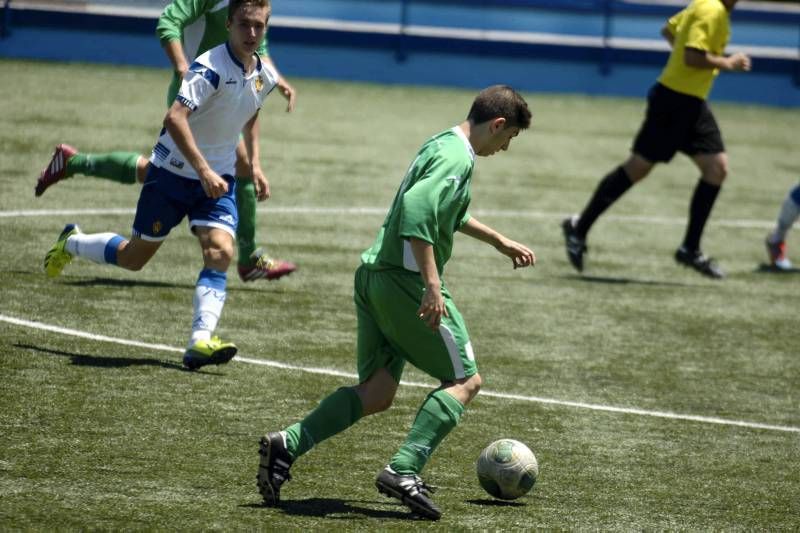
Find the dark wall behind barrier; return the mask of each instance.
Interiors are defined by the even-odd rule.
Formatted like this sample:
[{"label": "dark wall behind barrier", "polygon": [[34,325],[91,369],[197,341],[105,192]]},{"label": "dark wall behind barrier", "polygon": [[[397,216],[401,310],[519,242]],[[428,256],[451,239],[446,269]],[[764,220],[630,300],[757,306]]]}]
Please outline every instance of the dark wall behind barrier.
[{"label": "dark wall behind barrier", "polygon": [[[660,72],[669,51],[658,33],[666,18],[679,9],[683,3],[650,3],[610,0],[274,0],[270,34],[270,52],[285,75],[400,84],[444,85],[477,88],[493,83],[508,83],[527,91],[566,92],[609,95],[643,96]],[[83,4],[42,7],[31,2],[15,1],[3,9],[0,57],[113,63],[169,67],[154,33],[159,8],[101,7]],[[753,73],[720,75],[712,99],[796,107],[800,105],[800,8],[740,2],[733,14],[733,36],[729,49],[745,51],[754,57]]]}]

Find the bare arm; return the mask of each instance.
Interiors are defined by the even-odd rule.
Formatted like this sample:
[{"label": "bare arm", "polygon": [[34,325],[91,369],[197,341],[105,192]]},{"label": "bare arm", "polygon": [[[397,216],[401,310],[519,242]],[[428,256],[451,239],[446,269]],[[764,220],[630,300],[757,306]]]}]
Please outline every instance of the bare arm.
[{"label": "bare arm", "polygon": [[164,126],[182,153],[196,172],[201,182],[204,191],[210,198],[219,198],[228,191],[228,183],[212,169],[198,148],[188,123],[188,118],[192,111],[181,103],[176,101],[169,109],[164,120]]},{"label": "bare arm", "polygon": [[446,310],[444,299],[441,293],[441,281],[439,277],[432,245],[425,241],[413,237],[409,239],[412,251],[425,286],[425,292],[420,306],[417,312],[418,317],[424,321],[431,329],[438,330],[442,316],[449,316]]},{"label": "bare arm", "polygon": [[507,238],[493,229],[474,218],[471,218],[458,230],[465,234],[494,246],[499,252],[511,258],[515,269],[535,265],[536,259],[534,252],[527,247],[521,244]]},{"label": "bare arm", "polygon": [[270,197],[270,188],[269,183],[260,166],[259,137],[259,128],[258,111],[245,125],[243,131],[244,141],[251,167],[251,171],[256,191],[258,201],[264,201]]},{"label": "bare arm", "polygon": [[281,94],[287,101],[287,106],[286,111],[290,112],[294,110],[296,101],[297,93],[293,86],[282,76],[269,56],[264,56],[262,59],[271,66],[274,71],[278,73],[277,87]]},{"label": "bare arm", "polygon": [[187,62],[181,41],[176,39],[177,40],[164,41],[162,45],[166,55],[172,65],[174,70],[181,79],[188,70],[189,66]]},{"label": "bare arm", "polygon": [[706,51],[693,48],[686,48],[684,52],[684,61],[687,66],[695,68],[706,69],[718,69],[726,71],[749,71],[751,67],[751,60],[747,55],[740,52],[727,56],[716,55]]}]

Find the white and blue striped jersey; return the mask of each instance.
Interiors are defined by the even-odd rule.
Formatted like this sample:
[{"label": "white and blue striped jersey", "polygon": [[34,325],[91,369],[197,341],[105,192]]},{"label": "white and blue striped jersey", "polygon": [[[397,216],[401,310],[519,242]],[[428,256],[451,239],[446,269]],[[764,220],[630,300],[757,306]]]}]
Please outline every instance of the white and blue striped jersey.
[{"label": "white and blue striped jersey", "polygon": [[[227,42],[200,55],[190,67],[182,82],[176,100],[192,110],[188,122],[197,146],[212,169],[218,174],[234,175],[236,157],[235,152],[243,127],[261,107],[266,97],[277,83],[278,75],[268,64],[263,63],[257,55],[257,67],[247,76],[242,64],[233,54]],[[152,164],[186,178],[199,179],[194,169],[185,158],[165,128],[161,133],[150,158]]]}]

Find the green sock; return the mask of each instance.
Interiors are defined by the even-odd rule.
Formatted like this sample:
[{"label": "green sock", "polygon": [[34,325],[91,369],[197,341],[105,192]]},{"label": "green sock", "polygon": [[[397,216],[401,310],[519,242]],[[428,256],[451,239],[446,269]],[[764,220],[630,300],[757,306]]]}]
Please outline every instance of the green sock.
[{"label": "green sock", "polygon": [[393,457],[390,463],[391,469],[400,474],[419,474],[424,467],[429,457],[440,443],[458,423],[465,409],[463,405],[451,395],[443,390],[438,390],[428,395],[419,410],[409,433],[404,443]]},{"label": "green sock", "polygon": [[321,401],[319,405],[300,422],[285,429],[288,452],[296,459],[324,440],[347,429],[362,417],[363,409],[361,400],[353,387],[343,387],[338,389]]},{"label": "green sock", "polygon": [[132,152],[110,152],[112,153],[98,154],[78,153],[68,160],[66,166],[66,176],[71,176],[75,174],[81,174],[108,179],[119,183],[132,184],[136,182],[137,175],[137,162],[140,154]]},{"label": "green sock", "polygon": [[256,224],[256,205],[257,201],[256,197],[255,186],[252,179],[248,177],[236,177],[236,200],[239,219],[236,234],[238,249],[238,264],[241,266],[250,266],[252,263],[250,256],[256,250],[255,234]]}]

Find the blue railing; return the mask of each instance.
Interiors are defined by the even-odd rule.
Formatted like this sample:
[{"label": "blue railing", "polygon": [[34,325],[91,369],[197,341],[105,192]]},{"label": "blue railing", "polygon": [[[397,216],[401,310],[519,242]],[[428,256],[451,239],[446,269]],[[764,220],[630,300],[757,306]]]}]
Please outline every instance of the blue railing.
[{"label": "blue railing", "polygon": [[8,33],[10,14],[10,8],[9,10],[11,0],[5,0],[3,7],[3,11],[0,15],[0,40],[6,37]]},{"label": "blue railing", "polygon": [[[434,56],[450,61],[454,56],[484,58],[482,64],[499,64],[506,60],[559,62],[568,69],[595,69],[593,74],[608,80],[624,71],[661,68],[668,48],[659,34],[665,20],[690,1],[674,3],[645,3],[640,0],[272,0],[273,14],[269,41],[301,51],[312,47],[332,53],[386,53],[397,62],[398,71],[424,75],[415,59]],[[26,1],[3,0],[0,35],[5,36],[19,27],[21,33],[47,29],[51,35],[67,35],[76,51],[74,56],[48,49],[38,41],[36,50],[45,50],[40,57],[107,61],[106,57],[90,51],[86,42],[91,32],[102,32],[105,38],[118,34],[120,42],[127,38],[152,39],[160,2],[142,0],[135,5],[145,7],[145,16],[117,16],[91,9],[103,1],[80,3],[88,7],[83,11],[26,8]],[[732,47],[744,48],[754,56],[754,69],[772,78],[788,95],[783,101],[796,102],[800,76],[800,3],[751,8],[740,5],[734,10]],[[13,42],[13,34],[4,50],[14,57],[36,54]],[[156,54],[135,57],[136,64],[163,60],[156,47]],[[123,5],[130,14],[131,2]],[[392,78],[386,74],[375,79]]]}]

